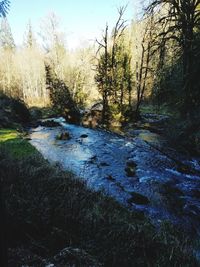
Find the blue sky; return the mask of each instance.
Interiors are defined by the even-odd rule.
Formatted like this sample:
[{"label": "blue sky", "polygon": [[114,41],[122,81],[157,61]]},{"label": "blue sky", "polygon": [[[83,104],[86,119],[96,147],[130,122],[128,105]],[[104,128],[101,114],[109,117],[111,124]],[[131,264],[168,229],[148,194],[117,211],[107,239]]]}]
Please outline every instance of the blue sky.
[{"label": "blue sky", "polygon": [[39,32],[39,25],[41,21],[48,13],[53,12],[60,17],[61,21],[62,27],[66,34],[66,38],[68,47],[71,48],[78,46],[78,44],[84,40],[90,40],[95,39],[95,37],[99,38],[100,34],[105,27],[106,21],[112,28],[117,18],[117,7],[128,4],[128,6],[124,18],[130,22],[136,11],[136,7],[138,0],[67,0],[11,0],[10,10],[8,16],[8,20],[11,26],[11,27],[15,41],[18,44],[22,43],[25,30],[29,20],[31,20],[32,25],[35,32]]}]

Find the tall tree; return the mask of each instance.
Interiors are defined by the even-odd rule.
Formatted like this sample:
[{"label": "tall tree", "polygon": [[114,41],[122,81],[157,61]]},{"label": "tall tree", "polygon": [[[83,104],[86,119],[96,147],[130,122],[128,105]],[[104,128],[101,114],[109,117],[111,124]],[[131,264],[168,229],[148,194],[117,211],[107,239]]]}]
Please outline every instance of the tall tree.
[{"label": "tall tree", "polygon": [[6,17],[7,14],[9,10],[10,6],[10,0],[4,0],[0,2],[0,17]]},{"label": "tall tree", "polygon": [[64,82],[64,81],[59,79],[56,74],[51,68],[49,65],[45,65],[46,75],[46,81],[47,89],[49,90],[51,102],[54,109],[65,117],[68,122],[73,123],[79,123],[80,121],[80,113],[75,102],[73,100],[70,93],[69,89]]},{"label": "tall tree", "polygon": [[106,27],[102,42],[98,42],[99,46],[98,52],[99,51],[103,48],[103,52],[100,56],[97,66],[97,73],[95,77],[99,91],[102,96],[103,103],[102,118],[102,122],[103,124],[108,122],[109,111],[108,98],[111,90],[110,85],[111,78],[109,73],[110,67],[110,57],[108,45],[108,25],[106,25]]},{"label": "tall tree", "polygon": [[11,28],[8,21],[6,17],[4,19],[3,17],[1,21],[0,36],[0,46],[4,48],[4,49],[8,49],[13,50],[11,49],[15,48],[15,45],[14,40],[11,30]]},{"label": "tall tree", "polygon": [[153,31],[155,26],[154,21],[152,14],[151,15],[146,17],[143,22],[144,26],[144,31],[140,46],[141,46],[141,53],[140,57],[138,61],[136,61],[136,103],[133,114],[133,119],[136,120],[140,118],[140,107],[142,103],[145,93],[147,85],[148,73],[149,75],[150,69],[150,63],[152,55],[153,41]]},{"label": "tall tree", "polygon": [[[182,115],[189,117],[193,114],[192,110],[194,107],[199,105],[199,100],[195,97],[197,88],[195,87],[194,80],[194,72],[195,68],[194,63],[196,55],[195,38],[196,40],[196,30],[200,25],[200,9],[199,11],[200,0],[175,0],[171,1],[167,0],[153,0],[148,7],[147,11],[154,12],[158,19],[157,20],[158,25],[165,23],[169,24],[164,30],[159,33],[158,37],[162,36],[164,41],[174,40],[178,43],[180,50],[180,56],[182,59],[182,72],[183,92],[182,111]],[[165,12],[161,11],[165,9]]]},{"label": "tall tree", "polygon": [[27,29],[24,36],[24,43],[27,48],[33,48],[35,46],[36,42],[33,31],[31,22],[30,20],[27,26]]},{"label": "tall tree", "polygon": [[61,30],[61,26],[59,17],[54,13],[52,12],[47,15],[43,20],[41,24],[41,28],[40,35],[42,38],[43,43],[43,47],[45,50],[47,54],[49,62],[48,62],[54,70],[59,78],[63,80],[64,78],[63,60],[65,60],[66,49],[65,46],[65,35],[63,31]]},{"label": "tall tree", "polygon": [[99,57],[98,60],[95,79],[100,93],[102,96],[103,103],[102,120],[103,123],[108,122],[109,118],[110,109],[111,105],[116,109],[118,113],[122,112],[123,108],[125,93],[129,92],[130,94],[132,85],[131,80],[131,70],[130,66],[131,62],[131,58],[125,45],[124,38],[124,34],[126,27],[126,22],[123,18],[124,13],[126,8],[122,6],[118,11],[119,15],[116,23],[110,36],[108,32],[108,25],[107,25],[101,42],[97,41],[99,47],[98,48]]}]

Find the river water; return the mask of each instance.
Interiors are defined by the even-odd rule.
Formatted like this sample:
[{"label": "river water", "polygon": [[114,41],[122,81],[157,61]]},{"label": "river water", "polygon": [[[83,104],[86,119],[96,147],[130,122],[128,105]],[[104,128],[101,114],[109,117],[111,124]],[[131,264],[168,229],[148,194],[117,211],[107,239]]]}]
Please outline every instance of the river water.
[{"label": "river water", "polygon": [[[166,141],[158,134],[153,133],[149,130],[139,129],[131,130],[125,136],[100,129],[91,129],[66,123],[63,118],[53,119],[61,124],[60,126],[52,128],[40,126],[30,131],[30,142],[40,151],[43,156],[51,162],[59,163],[63,169],[70,170],[80,178],[85,180],[88,186],[95,190],[100,190],[114,198],[129,209],[136,209],[148,215],[155,223],[159,223],[165,220],[169,220],[174,223],[180,224],[189,229],[199,233],[200,227],[200,165],[198,159],[190,158],[169,147]],[[57,140],[57,136],[61,133],[66,131],[70,134],[70,140]]]}]

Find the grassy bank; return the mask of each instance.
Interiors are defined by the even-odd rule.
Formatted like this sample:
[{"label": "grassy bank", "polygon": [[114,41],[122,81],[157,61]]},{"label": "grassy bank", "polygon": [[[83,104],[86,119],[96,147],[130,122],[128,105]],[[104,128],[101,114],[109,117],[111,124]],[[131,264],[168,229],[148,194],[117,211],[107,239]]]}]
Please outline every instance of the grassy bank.
[{"label": "grassy bank", "polygon": [[24,135],[23,133],[19,133],[17,130],[13,129],[0,129],[0,147],[1,149],[5,149],[14,159],[22,159],[22,158],[30,156],[37,153],[36,149],[22,137],[24,137]]},{"label": "grassy bank", "polygon": [[191,245],[184,234],[168,225],[163,225],[159,232],[151,224],[145,216],[140,213],[128,211],[111,198],[99,193],[89,190],[82,181],[69,172],[64,172],[57,166],[50,165],[27,141],[22,139],[17,131],[10,129],[0,129],[0,175],[4,183],[4,195],[7,212],[7,235],[9,247],[9,266],[14,267],[23,265],[36,267],[45,266],[49,263],[53,263],[56,267],[67,266],[112,266],[163,266],[198,266],[190,252]]}]

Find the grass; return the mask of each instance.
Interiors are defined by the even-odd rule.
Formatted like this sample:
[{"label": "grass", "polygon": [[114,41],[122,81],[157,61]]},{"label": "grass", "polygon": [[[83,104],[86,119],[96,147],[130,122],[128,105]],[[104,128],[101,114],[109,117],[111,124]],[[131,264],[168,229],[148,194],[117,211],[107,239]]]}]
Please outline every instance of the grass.
[{"label": "grass", "polygon": [[29,143],[21,137],[23,137],[24,136],[17,131],[18,130],[12,129],[0,129],[0,147],[4,148],[5,147],[9,154],[10,153],[14,158],[19,159],[21,159],[25,157],[30,156],[36,153],[37,153],[36,149]]},{"label": "grass", "polygon": [[14,129],[0,129],[0,142],[4,142],[10,140],[15,139],[19,137],[19,133]]},{"label": "grass", "polygon": [[[0,176],[4,183],[4,192],[8,217],[8,239],[9,247],[19,252],[19,248],[26,249],[31,257],[17,256],[11,253],[9,260],[14,262],[14,266],[20,266],[24,265],[41,267],[45,266],[41,259],[45,259],[49,262],[55,263],[53,256],[66,247],[79,248],[85,251],[104,266],[114,267],[143,266],[186,266],[198,266],[190,251],[191,245],[189,241],[182,249],[181,244],[185,243],[185,235],[176,229],[163,227],[159,232],[142,213],[130,212],[115,201],[99,192],[94,192],[88,189],[82,181],[69,172],[64,172],[57,166],[50,165],[27,141],[22,139],[20,134],[16,130],[8,129],[0,129]],[[70,266],[92,266],[88,263],[80,262],[80,258],[75,258],[72,263],[68,258],[63,261]]]}]

